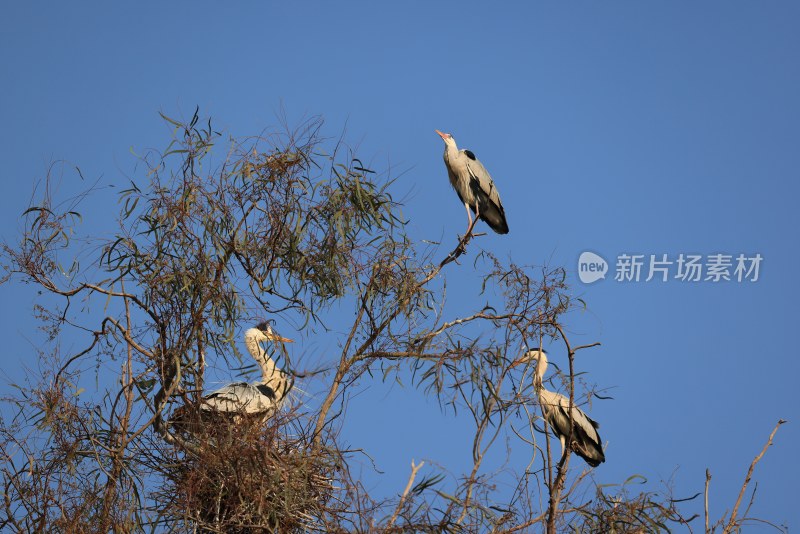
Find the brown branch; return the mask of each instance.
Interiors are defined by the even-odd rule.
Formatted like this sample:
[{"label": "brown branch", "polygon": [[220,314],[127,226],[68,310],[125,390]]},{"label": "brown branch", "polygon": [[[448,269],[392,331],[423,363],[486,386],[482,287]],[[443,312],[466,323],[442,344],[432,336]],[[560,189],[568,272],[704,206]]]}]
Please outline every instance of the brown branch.
[{"label": "brown branch", "polygon": [[351,358],[351,363],[355,363],[374,358],[389,360],[411,359],[436,361],[441,358],[441,354],[435,353],[424,353],[413,351],[374,351],[357,355]]},{"label": "brown branch", "polygon": [[447,264],[457,260],[457,258],[466,253],[466,247],[473,237],[485,235],[484,233],[475,234],[473,231],[478,219],[477,215],[472,221],[468,228],[466,233],[459,239],[459,243],[455,249],[442,260],[438,267],[437,272]]},{"label": "brown branch", "polygon": [[[491,393],[491,397],[483,412],[483,418],[479,421],[474,440],[473,447],[473,468],[467,483],[468,484],[467,491],[463,504],[464,508],[456,524],[461,524],[467,515],[475,484],[477,480],[476,476],[482,464],[482,460],[487,452],[500,434],[503,427],[501,411],[501,422],[495,426],[495,431],[481,451],[481,444],[487,427],[491,422],[492,412],[497,404],[498,398],[496,392],[501,390],[508,368],[503,371],[498,378],[498,382],[493,386],[494,390]],[[468,407],[471,404],[467,402]]]},{"label": "brown branch", "polygon": [[575,352],[572,348],[563,330],[559,324],[555,323],[554,324],[567,348],[569,368],[569,397],[568,416],[570,423],[569,433],[566,437],[564,446],[563,455],[558,464],[556,478],[549,488],[550,497],[547,514],[547,532],[552,533],[556,532],[555,527],[558,515],[558,506],[560,502],[562,490],[565,482],[571,450],[572,436],[574,425],[573,419],[574,401],[574,356]]},{"label": "brown branch", "polygon": [[[328,413],[333,404],[343,379],[352,364],[348,360],[347,355],[351,344],[357,332],[362,320],[366,307],[366,295],[367,291],[365,290],[359,310],[346,342],[342,350],[342,354],[336,374],[332,382],[331,387],[320,409],[313,436],[313,442],[314,448],[320,447],[322,436],[322,431],[325,425]],[[374,278],[371,277],[367,285],[367,289],[370,286]]]},{"label": "brown branch", "polygon": [[[369,314],[367,307],[367,296],[376,274],[373,269],[373,273],[362,294],[360,307],[355,321],[349,333],[348,338],[342,350],[342,355],[331,387],[320,409],[315,427],[313,443],[316,448],[321,444],[322,431],[326,423],[327,416],[334,402],[343,379],[355,363],[364,359],[368,348],[378,337],[402,312],[402,307],[397,307],[378,325],[374,325],[370,333],[361,345],[355,351],[353,357],[348,357],[349,350],[365,314]],[[474,235],[472,231],[475,220],[465,236],[461,238],[455,249],[436,267],[416,284],[415,290],[418,290],[427,284],[436,277],[443,267],[465,252],[465,247]]]},{"label": "brown branch", "polygon": [[458,325],[480,319],[493,320],[513,319],[519,317],[514,314],[497,315],[487,314],[482,312],[478,312],[470,316],[453,320],[445,323],[439,328],[420,337],[415,340],[418,343],[430,339],[439,335],[448,329]]},{"label": "brown branch", "polygon": [[[112,430],[112,440],[110,454],[112,465],[111,472],[107,477],[105,493],[102,506],[103,531],[111,530],[109,524],[113,503],[118,491],[118,483],[124,468],[125,451],[129,443],[129,426],[134,402],[133,393],[133,356],[134,344],[129,341],[126,348],[127,357],[122,373],[121,381],[123,385],[125,408],[123,415],[118,418],[118,428]],[[126,340],[130,339],[129,333],[132,327],[130,304],[127,298],[123,296],[126,323],[124,334]],[[108,421],[113,422],[116,400]],[[115,323],[119,329],[121,325]],[[103,464],[98,461],[98,466]],[[113,531],[118,527],[113,526]],[[124,281],[122,287],[124,293]]]},{"label": "brown branch", "polygon": [[152,424],[155,431],[169,444],[176,444],[185,450],[197,454],[200,448],[196,445],[171,432],[168,427],[163,418],[163,412],[166,406],[168,399],[172,396],[179,386],[181,381],[181,364],[179,355],[173,356],[174,364],[169,375],[165,377],[161,387],[154,397],[154,413],[150,420],[141,428],[137,432],[133,433],[129,439],[133,439],[139,435],[148,426]]},{"label": "brown branch", "polygon": [[507,534],[515,532],[522,531],[528,532],[527,528],[533,525],[542,521],[545,519],[545,513],[544,513],[536,517],[518,525],[511,528],[503,532]]},{"label": "brown branch", "polygon": [[756,465],[761,459],[771,445],[774,437],[779,427],[787,421],[779,419],[762,450],[753,460],[749,468],[744,482],[741,488],[735,504],[731,513],[730,520],[723,530],[723,534],[731,532],[737,527],[737,519],[738,509],[751,479]]},{"label": "brown branch", "polygon": [[395,510],[387,525],[387,528],[391,528],[396,520],[400,512],[410,490],[418,472],[425,462],[423,461],[415,465],[413,458],[411,464],[411,472],[407,484]]},{"label": "brown branch", "polygon": [[[556,520],[560,514],[558,508],[563,497],[563,491],[566,479],[571,451],[571,446],[574,427],[573,412],[575,408],[574,367],[574,358],[577,351],[592,347],[599,346],[599,342],[582,345],[573,348],[561,326],[556,322],[551,323],[557,330],[566,346],[569,366],[569,397],[568,416],[570,423],[569,433],[566,437],[563,454],[557,465],[555,481],[550,473],[549,496],[546,527],[547,532],[556,532]],[[549,438],[548,441],[548,454],[549,458]],[[571,488],[567,493],[572,492]]]},{"label": "brown branch", "polygon": [[705,533],[708,534],[710,533],[709,526],[709,506],[708,502],[709,492],[709,487],[711,479],[711,473],[707,467],[705,475],[706,474],[704,493],[704,513]]},{"label": "brown branch", "polygon": [[33,276],[37,282],[54,294],[66,297],[72,297],[85,290],[89,290],[89,293],[96,292],[109,297],[118,297],[129,300],[135,304],[153,320],[158,322],[158,318],[151,309],[146,306],[139,298],[132,294],[126,293],[125,291],[119,292],[103,288],[97,285],[88,283],[84,283],[74,288],[68,290],[57,287],[56,284],[46,277]]}]

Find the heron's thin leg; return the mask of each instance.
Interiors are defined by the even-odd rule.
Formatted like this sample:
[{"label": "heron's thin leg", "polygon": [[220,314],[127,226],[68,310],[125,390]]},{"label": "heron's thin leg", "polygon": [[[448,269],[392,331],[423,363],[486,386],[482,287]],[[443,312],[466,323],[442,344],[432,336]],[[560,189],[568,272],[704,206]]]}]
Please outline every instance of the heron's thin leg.
[{"label": "heron's thin leg", "polygon": [[566,460],[566,451],[567,453],[566,445],[566,440],[564,436],[559,436],[559,439],[561,447],[561,455],[558,462],[558,466],[559,470],[563,467],[564,463]]},{"label": "heron's thin leg", "polygon": [[468,203],[465,202],[464,204],[466,212],[467,212],[469,224],[467,225],[470,226],[472,225],[472,217],[470,209]]},{"label": "heron's thin leg", "polygon": [[[474,220],[472,219],[468,205],[465,202],[465,207],[467,211],[469,219],[469,225],[465,236],[472,234],[474,227],[477,223],[479,219],[479,215],[480,213],[477,200],[476,199],[475,206],[475,216]],[[482,234],[477,234],[480,235]]]}]

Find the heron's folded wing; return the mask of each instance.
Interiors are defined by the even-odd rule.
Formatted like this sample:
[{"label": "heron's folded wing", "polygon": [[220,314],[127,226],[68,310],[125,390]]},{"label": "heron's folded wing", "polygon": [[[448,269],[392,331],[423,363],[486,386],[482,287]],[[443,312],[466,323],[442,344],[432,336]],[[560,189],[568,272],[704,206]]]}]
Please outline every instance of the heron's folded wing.
[{"label": "heron's folded wing", "polygon": [[254,413],[263,411],[271,408],[274,403],[272,398],[263,394],[257,387],[247,383],[235,383],[223,387],[206,396],[203,400],[202,409],[212,410],[222,412],[233,412]]},{"label": "heron's folded wing", "polygon": [[502,205],[498,191],[490,175],[480,161],[477,160],[467,161],[467,168],[471,176],[470,186],[476,195],[481,194],[485,195],[494,203],[498,205],[502,210]]}]

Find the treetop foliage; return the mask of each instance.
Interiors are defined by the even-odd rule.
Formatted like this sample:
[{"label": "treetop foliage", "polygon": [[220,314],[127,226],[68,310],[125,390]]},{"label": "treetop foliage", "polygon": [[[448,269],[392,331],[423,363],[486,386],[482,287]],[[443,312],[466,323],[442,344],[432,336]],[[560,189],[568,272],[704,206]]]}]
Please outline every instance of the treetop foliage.
[{"label": "treetop foliage", "polygon": [[[549,429],[538,414],[530,369],[511,368],[522,347],[558,342],[565,354],[549,384],[580,406],[597,397],[592,388],[576,390],[575,355],[598,344],[573,346],[563,322],[573,306],[564,270],[505,263],[486,250],[464,261],[480,233],[461,236],[450,252],[423,246],[410,237],[389,177],[368,168],[342,141],[323,137],[321,120],[311,119],[295,130],[239,139],[226,138],[196,113],[186,122],[161,115],[174,131],[166,150],[141,154],[138,175],[120,191],[116,226],[106,237],[86,223],[74,201],[55,199],[50,175],[44,179],[38,199],[24,213],[20,242],[2,244],[3,282],[18,279],[38,289],[43,299],[35,311],[51,343],[38,354],[42,372],[5,401],[17,411],[0,425],[4,495],[2,525],[22,531],[373,532],[524,532],[534,528],[632,532],[648,521],[659,528],[686,521],[668,496],[610,494],[603,488],[587,498],[587,471],[569,470],[570,454],[550,449]],[[350,468],[362,453],[341,447],[340,435],[349,424],[348,401],[353,387],[410,377],[415,390],[472,427],[472,466],[461,474],[413,463],[408,485],[393,498],[375,497]],[[238,333],[263,318],[298,325],[298,336],[310,336],[333,320],[347,324],[338,341],[339,354],[326,354],[315,369],[301,369],[291,350],[276,345],[271,356],[287,371],[316,392],[263,420],[229,419],[200,412],[210,354],[217,361],[250,364],[237,350]],[[454,314],[445,304],[448,271],[467,270],[483,300]],[[526,451],[527,465],[512,461],[512,451]]]}]

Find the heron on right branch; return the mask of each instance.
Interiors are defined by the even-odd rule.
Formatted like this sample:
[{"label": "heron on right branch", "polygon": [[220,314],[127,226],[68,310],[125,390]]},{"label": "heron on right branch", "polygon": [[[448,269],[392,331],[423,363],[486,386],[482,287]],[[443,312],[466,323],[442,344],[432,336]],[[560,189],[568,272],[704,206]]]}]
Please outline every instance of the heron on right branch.
[{"label": "heron on right branch", "polygon": [[[512,363],[512,367],[520,364],[535,363],[534,384],[544,418],[560,441],[562,449],[562,458],[567,446],[576,454],[583,458],[590,466],[595,467],[606,460],[598,431],[599,425],[574,404],[570,411],[570,402],[568,398],[560,394],[546,390],[543,385],[543,377],[548,365],[546,353],[542,350],[528,350],[522,357]],[[571,440],[567,445],[567,439]]]},{"label": "heron on right branch", "polygon": [[464,205],[467,212],[469,222],[468,233],[472,230],[474,225],[470,211],[475,212],[476,217],[484,221],[496,232],[500,234],[505,234],[509,232],[505,214],[497,189],[490,175],[483,165],[470,150],[463,149],[459,150],[452,135],[435,130],[445,143],[444,159],[447,169],[450,182]]}]

